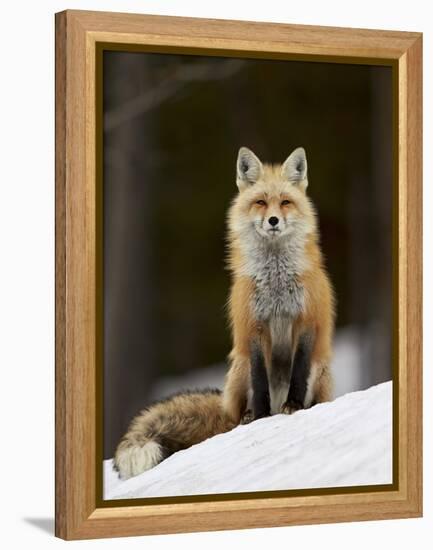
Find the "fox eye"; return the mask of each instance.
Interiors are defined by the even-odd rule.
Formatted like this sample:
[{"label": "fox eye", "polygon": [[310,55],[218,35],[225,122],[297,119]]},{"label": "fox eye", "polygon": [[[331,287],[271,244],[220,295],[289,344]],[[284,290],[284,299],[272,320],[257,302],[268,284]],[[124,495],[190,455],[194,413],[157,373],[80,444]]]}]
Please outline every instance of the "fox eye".
[{"label": "fox eye", "polygon": [[281,202],[281,206],[286,206],[293,203],[291,202],[293,201],[288,200],[284,200]]},{"label": "fox eye", "polygon": [[259,200],[255,202],[257,203],[255,204],[262,206],[266,206],[266,202],[263,200]]}]

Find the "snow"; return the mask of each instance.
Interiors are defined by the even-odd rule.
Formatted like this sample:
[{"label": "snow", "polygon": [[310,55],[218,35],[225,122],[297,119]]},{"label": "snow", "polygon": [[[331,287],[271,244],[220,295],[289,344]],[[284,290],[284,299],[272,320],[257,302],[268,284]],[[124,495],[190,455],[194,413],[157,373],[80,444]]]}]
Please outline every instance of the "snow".
[{"label": "snow", "polygon": [[277,415],[237,427],[230,432],[218,435],[188,449],[176,453],[152,469],[126,481],[121,481],[112,467],[112,460],[104,460],[104,499],[113,499],[192,495],[260,491],[387,484],[392,483],[392,382],[387,382],[362,391],[347,394],[330,403],[320,404],[308,410],[301,410],[290,416]]}]

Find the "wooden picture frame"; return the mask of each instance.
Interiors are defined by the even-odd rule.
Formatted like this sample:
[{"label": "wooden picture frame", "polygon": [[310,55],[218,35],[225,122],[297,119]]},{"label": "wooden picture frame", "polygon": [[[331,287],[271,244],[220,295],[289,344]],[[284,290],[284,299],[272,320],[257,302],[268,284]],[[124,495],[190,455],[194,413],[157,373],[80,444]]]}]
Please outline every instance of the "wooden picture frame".
[{"label": "wooden picture frame", "polygon": [[[422,513],[422,131],[422,35],[418,33],[195,19],[71,10],[56,14],[56,536],[66,539],[73,539],[263,527],[299,524],[419,517]],[[395,97],[395,178],[397,191],[394,203],[396,266],[396,296],[398,313],[394,321],[398,339],[394,418],[395,481],[387,490],[307,491],[293,496],[217,499],[123,506],[103,505],[98,494],[98,478],[101,411],[96,369],[101,353],[98,346],[100,327],[96,317],[102,294],[97,278],[100,271],[101,253],[98,235],[100,193],[97,186],[97,168],[101,153],[98,141],[101,113],[95,100],[98,90],[97,58],[104,43],[124,47],[145,46],[150,51],[175,51],[180,48],[201,52],[254,57],[391,65],[393,69]]]}]

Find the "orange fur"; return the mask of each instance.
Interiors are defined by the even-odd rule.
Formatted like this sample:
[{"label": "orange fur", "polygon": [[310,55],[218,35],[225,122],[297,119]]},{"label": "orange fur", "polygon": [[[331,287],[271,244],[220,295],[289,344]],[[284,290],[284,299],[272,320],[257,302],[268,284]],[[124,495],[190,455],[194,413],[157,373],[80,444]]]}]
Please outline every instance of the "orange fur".
[{"label": "orange fur", "polygon": [[[296,244],[293,249],[294,271],[290,281],[302,290],[302,309],[291,320],[287,341],[294,350],[305,331],[314,333],[314,346],[311,353],[310,378],[308,391],[312,402],[328,401],[332,394],[332,377],[329,367],[331,356],[334,318],[333,293],[323,262],[319,246],[314,209],[306,195],[306,162],[303,170],[303,150],[296,150],[282,166],[263,166],[253,153],[242,149],[238,161],[238,184],[240,191],[229,212],[229,265],[233,278],[229,303],[229,311],[233,340],[233,346],[223,396],[217,390],[208,390],[185,392],[152,405],[136,416],[116,449],[114,463],[121,477],[128,478],[154,466],[171,454],[220,433],[230,430],[244,418],[252,385],[251,372],[251,341],[259,342],[268,374],[272,369],[273,334],[270,320],[257,314],[253,304],[258,288],[257,275],[254,271],[254,261],[261,260],[254,248],[249,252],[246,243],[251,235],[273,242],[275,234],[270,235],[269,218],[274,216],[281,220],[281,227],[291,235],[289,241]],[[290,290],[276,280],[275,284],[278,289],[273,297],[272,281],[268,282],[267,293],[271,292],[271,299],[283,299]],[[290,414],[296,410],[289,401],[281,404],[281,412]]]},{"label": "orange fur", "polygon": [[334,321],[334,300],[333,291],[322,258],[314,209],[306,193],[307,179],[295,182],[289,181],[282,176],[283,169],[281,165],[264,165],[260,164],[256,181],[237,181],[240,190],[229,211],[229,268],[232,274],[232,283],[229,301],[229,315],[232,332],[233,347],[230,356],[230,368],[226,377],[223,402],[226,411],[235,422],[240,422],[245,412],[251,381],[250,347],[253,340],[259,339],[263,348],[266,366],[269,375],[271,364],[272,339],[268,321],[257,318],[253,305],[256,288],[254,277],[248,271],[248,247],[243,242],[250,237],[248,231],[255,232],[253,224],[260,225],[273,215],[282,220],[291,220],[306,232],[298,260],[300,268],[296,276],[297,283],[303,288],[305,299],[302,312],[293,319],[291,341],[296,344],[300,334],[310,330],[315,335],[311,358],[312,385],[311,394],[313,403],[330,400],[332,396],[332,378],[330,367]]}]

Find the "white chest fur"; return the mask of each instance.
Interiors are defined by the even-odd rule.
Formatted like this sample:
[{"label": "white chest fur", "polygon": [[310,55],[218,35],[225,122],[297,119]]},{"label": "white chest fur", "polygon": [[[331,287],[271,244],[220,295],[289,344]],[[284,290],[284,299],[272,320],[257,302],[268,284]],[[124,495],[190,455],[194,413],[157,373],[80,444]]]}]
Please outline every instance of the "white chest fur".
[{"label": "white chest fur", "polygon": [[305,263],[303,251],[298,243],[269,243],[260,241],[249,247],[245,269],[246,273],[255,281],[255,290],[252,307],[257,320],[269,321],[273,318],[278,318],[282,317],[292,319],[296,318],[304,309],[304,290],[299,280],[299,276],[305,270]]}]

